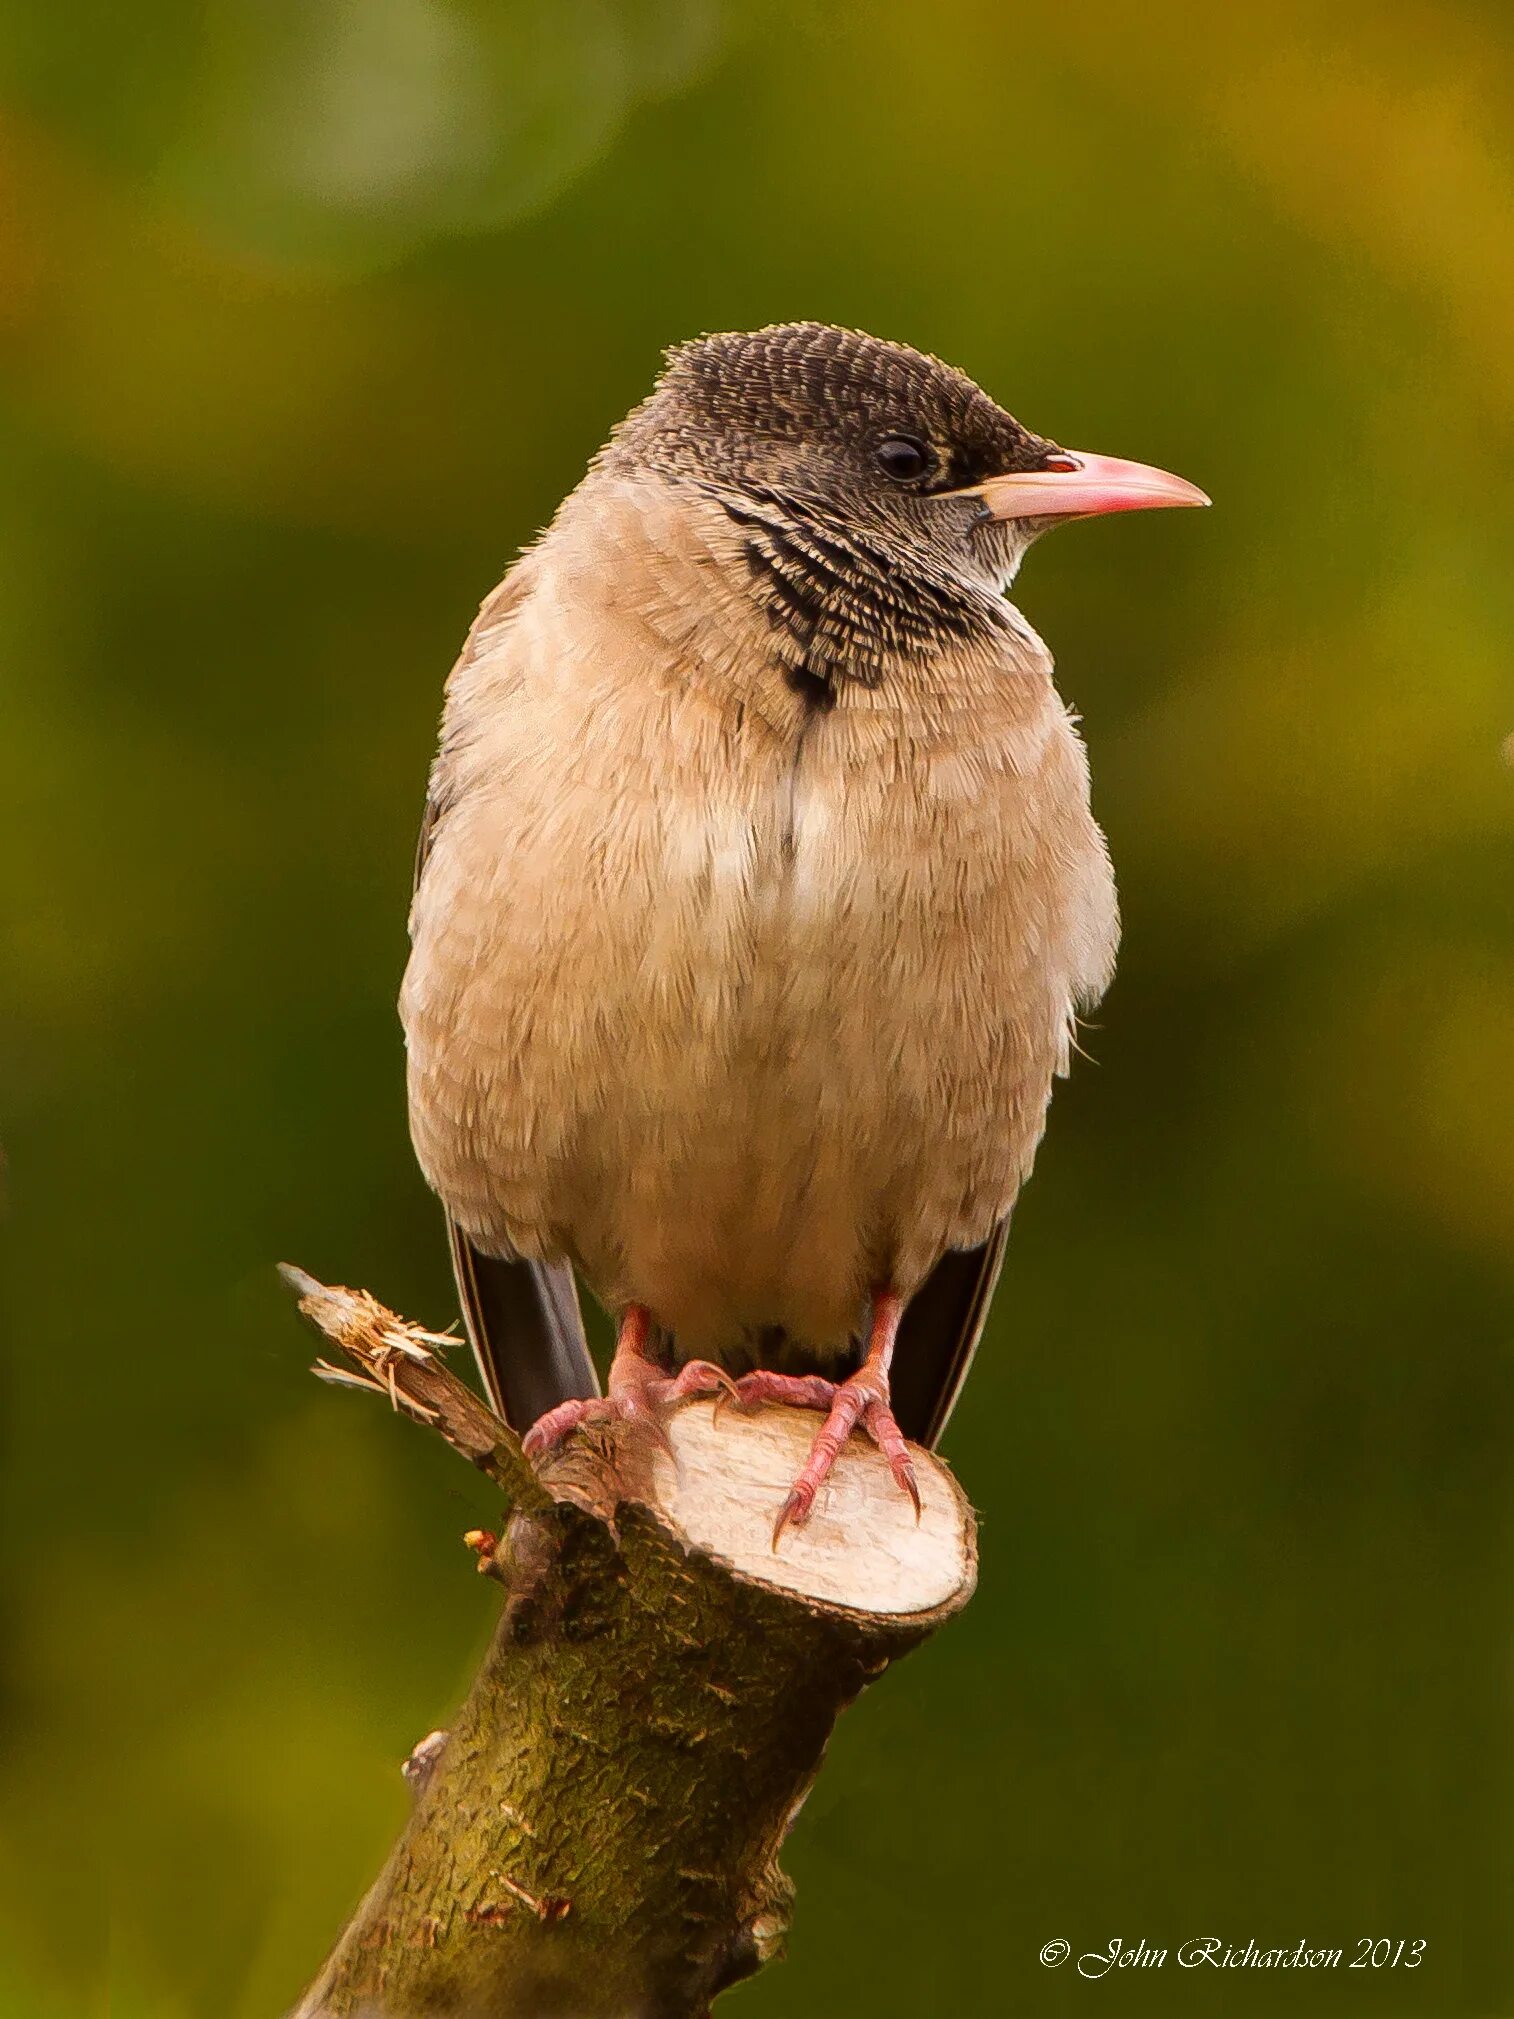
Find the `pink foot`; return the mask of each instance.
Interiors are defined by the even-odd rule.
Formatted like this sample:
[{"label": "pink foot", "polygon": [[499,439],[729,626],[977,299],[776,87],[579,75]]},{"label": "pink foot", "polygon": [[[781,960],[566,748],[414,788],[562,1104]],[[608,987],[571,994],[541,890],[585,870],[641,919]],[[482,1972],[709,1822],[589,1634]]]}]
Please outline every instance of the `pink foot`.
[{"label": "pink foot", "polygon": [[632,1422],[643,1424],[666,1446],[665,1416],[681,1402],[700,1395],[719,1394],[735,1397],[736,1385],[726,1372],[709,1361],[690,1361],[675,1375],[668,1374],[649,1358],[646,1351],[652,1328],[650,1314],[641,1306],[632,1306],[624,1314],[610,1371],[607,1397],[569,1400],[548,1411],[533,1424],[522,1442],[525,1453],[534,1459],[557,1447],[575,1430],[602,1424]]},{"label": "pink foot", "polygon": [[871,1349],[862,1367],[840,1384],[816,1375],[795,1376],[761,1369],[738,1380],[733,1399],[743,1408],[771,1402],[825,1411],[825,1420],[811,1446],[810,1454],[779,1511],[772,1533],[775,1549],[787,1524],[801,1525],[809,1518],[816,1496],[855,1427],[871,1438],[888,1460],[893,1477],[912,1502],[917,1520],[921,1514],[921,1499],[910,1451],[890,1407],[886,1353]]},{"label": "pink foot", "polygon": [[562,1403],[539,1418],[523,1439],[523,1450],[534,1458],[560,1445],[576,1429],[618,1422],[642,1422],[666,1444],[663,1417],[680,1403],[693,1397],[718,1393],[734,1397],[735,1385],[730,1376],[710,1362],[688,1362],[675,1377],[654,1373],[633,1387],[603,1398],[576,1399]]}]

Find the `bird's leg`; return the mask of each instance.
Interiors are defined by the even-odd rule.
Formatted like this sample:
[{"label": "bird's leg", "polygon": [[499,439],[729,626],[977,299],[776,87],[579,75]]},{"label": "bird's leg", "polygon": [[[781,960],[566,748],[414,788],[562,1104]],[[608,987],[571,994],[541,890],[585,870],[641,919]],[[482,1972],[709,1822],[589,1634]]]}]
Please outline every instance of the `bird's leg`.
[{"label": "bird's leg", "polygon": [[605,1397],[568,1400],[547,1412],[532,1426],[522,1442],[526,1454],[535,1457],[557,1446],[576,1428],[614,1422],[637,1421],[652,1429],[661,1441],[667,1442],[661,1419],[672,1407],[695,1396],[716,1393],[735,1394],[735,1384],[724,1370],[707,1361],[691,1360],[673,1376],[652,1357],[650,1347],[655,1325],[649,1310],[641,1304],[629,1304],[621,1316]]},{"label": "bird's leg", "polygon": [[869,1341],[861,1367],[839,1384],[816,1375],[795,1376],[760,1369],[738,1380],[735,1399],[743,1405],[776,1402],[826,1411],[826,1420],[814,1439],[808,1459],[780,1509],[774,1529],[774,1547],[790,1522],[800,1526],[809,1516],[817,1494],[854,1427],[860,1425],[888,1460],[895,1482],[911,1497],[918,1519],[922,1503],[908,1447],[891,1410],[889,1369],[904,1307],[898,1293],[879,1289],[872,1297]]}]

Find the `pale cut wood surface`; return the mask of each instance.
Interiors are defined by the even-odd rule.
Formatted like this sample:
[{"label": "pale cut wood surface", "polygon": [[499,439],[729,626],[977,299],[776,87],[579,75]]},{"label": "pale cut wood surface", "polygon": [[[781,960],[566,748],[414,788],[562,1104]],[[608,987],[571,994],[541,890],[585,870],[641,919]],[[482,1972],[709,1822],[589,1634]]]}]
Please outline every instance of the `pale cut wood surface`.
[{"label": "pale cut wood surface", "polygon": [[690,1546],[717,1561],[737,1576],[790,1597],[871,1617],[909,1617],[965,1601],[974,1586],[976,1567],[972,1516],[964,1495],[940,1460],[916,1447],[914,1454],[922,1502],[921,1520],[891,1475],[886,1460],[870,1441],[855,1433],[840,1455],[806,1525],[786,1528],[775,1550],[772,1538],[775,1517],[823,1419],[817,1412],[770,1405],[750,1416],[703,1399],[680,1408],[667,1423],[671,1450],[654,1458],[650,1499],[654,1512]]}]

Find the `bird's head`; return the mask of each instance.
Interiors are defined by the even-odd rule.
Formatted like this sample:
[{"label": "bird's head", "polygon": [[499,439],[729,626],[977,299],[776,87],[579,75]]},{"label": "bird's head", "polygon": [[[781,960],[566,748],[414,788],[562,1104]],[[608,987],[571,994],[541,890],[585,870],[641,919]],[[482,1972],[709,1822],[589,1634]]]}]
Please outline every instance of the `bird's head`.
[{"label": "bird's head", "polygon": [[960,371],[909,347],[821,323],[790,323],[753,332],[710,335],[672,349],[653,395],[622,424],[617,444],[656,467],[808,518],[850,529],[898,561],[1005,587],[1031,538],[1058,521],[1121,511],[1210,502],[1193,484],[1150,466],[1064,448],[1027,430]]},{"label": "bird's head", "polygon": [[874,684],[886,677],[891,655],[927,653],[943,641],[999,630],[1008,619],[1002,597],[1032,539],[1057,521],[1132,509],[1208,503],[1204,494],[1180,478],[1141,464],[1066,449],[1027,430],[960,371],[906,346],[818,323],[791,323],[752,332],[709,335],[673,349],[653,393],[621,424],[606,456],[613,466],[653,472],[716,499],[740,528],[755,590],[788,640],[791,671],[833,690],[838,677]]}]

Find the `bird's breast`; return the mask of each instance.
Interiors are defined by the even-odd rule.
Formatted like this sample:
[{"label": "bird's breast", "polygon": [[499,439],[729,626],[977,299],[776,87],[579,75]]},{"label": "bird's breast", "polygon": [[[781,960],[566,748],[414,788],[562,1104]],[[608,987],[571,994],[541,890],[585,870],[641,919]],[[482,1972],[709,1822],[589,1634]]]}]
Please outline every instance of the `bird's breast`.
[{"label": "bird's breast", "polygon": [[735,599],[713,643],[670,637],[671,615],[575,629],[585,598],[540,596],[519,622],[485,708],[450,705],[457,773],[416,904],[405,998],[414,1136],[428,1175],[462,1226],[485,1244],[574,1257],[603,1296],[645,1302],[684,1342],[719,1351],[768,1324],[816,1341],[844,1342],[868,1286],[885,1278],[911,1289],[947,1246],[981,1241],[1008,1207],[1038,1141],[1052,1076],[1064,1064],[1073,1002],[1103,985],[1112,951],[1115,907],[1102,840],[1090,816],[1083,750],[1044,670],[968,665],[931,695],[882,686],[851,689],[827,712],[807,706],[777,674]]}]

